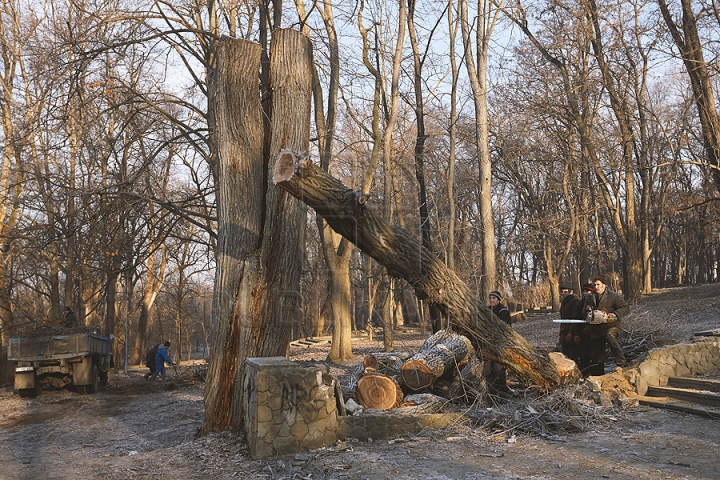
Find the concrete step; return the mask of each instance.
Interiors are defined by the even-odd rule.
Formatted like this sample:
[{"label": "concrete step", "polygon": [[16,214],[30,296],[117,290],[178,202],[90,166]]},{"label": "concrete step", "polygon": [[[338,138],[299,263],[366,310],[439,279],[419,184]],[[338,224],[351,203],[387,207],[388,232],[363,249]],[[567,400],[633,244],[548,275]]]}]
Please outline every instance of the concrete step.
[{"label": "concrete step", "polygon": [[703,391],[685,388],[665,387],[654,387],[650,386],[647,391],[645,396],[650,397],[664,397],[691,403],[694,403],[707,406],[720,407],[720,394],[715,392]]},{"label": "concrete step", "polygon": [[661,397],[639,396],[638,399],[640,404],[643,405],[688,413],[716,419],[720,419],[720,408],[705,405],[701,405],[696,403],[683,401],[668,397]]},{"label": "concrete step", "polygon": [[670,387],[699,390],[713,392],[720,392],[720,379],[715,379],[695,377],[690,378],[676,377],[669,377],[667,386]]}]

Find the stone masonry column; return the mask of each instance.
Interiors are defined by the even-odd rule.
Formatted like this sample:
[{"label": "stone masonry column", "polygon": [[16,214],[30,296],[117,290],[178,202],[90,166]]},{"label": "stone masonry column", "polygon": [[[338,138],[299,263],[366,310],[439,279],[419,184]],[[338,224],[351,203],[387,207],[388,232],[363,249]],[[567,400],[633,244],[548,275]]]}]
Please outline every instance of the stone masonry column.
[{"label": "stone masonry column", "polygon": [[338,414],[335,393],[335,380],[329,373],[329,367],[321,364],[307,364],[290,362],[284,357],[267,357],[263,358],[248,358],[244,394],[246,406],[245,431],[252,457],[256,459],[275,455],[307,450],[335,444],[338,438]]}]

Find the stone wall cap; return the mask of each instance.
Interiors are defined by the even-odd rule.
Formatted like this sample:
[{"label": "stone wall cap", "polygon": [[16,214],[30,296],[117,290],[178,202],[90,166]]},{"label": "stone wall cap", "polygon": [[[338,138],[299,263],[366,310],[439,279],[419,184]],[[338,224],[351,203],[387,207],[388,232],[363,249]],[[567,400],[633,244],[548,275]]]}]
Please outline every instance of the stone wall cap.
[{"label": "stone wall cap", "polygon": [[291,365],[294,363],[289,361],[286,357],[280,356],[274,357],[251,357],[246,359],[246,363],[250,365],[259,366],[287,365]]}]

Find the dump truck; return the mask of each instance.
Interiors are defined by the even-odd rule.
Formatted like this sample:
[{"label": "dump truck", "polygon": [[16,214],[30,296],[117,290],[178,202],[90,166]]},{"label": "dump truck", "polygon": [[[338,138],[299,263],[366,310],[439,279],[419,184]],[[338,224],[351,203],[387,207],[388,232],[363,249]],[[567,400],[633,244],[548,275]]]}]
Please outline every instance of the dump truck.
[{"label": "dump truck", "polygon": [[45,384],[58,388],[68,387],[79,393],[96,393],[101,385],[107,385],[109,373],[113,366],[112,345],[112,337],[101,335],[97,328],[88,328],[81,332],[12,338],[8,339],[7,359],[15,363],[14,386],[21,397],[33,397],[38,395]]}]

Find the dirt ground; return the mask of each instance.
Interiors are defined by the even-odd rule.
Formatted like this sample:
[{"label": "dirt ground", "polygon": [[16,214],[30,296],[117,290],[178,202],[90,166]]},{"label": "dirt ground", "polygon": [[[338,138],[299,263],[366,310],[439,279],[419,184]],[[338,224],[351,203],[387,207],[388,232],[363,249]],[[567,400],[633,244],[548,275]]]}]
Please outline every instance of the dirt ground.
[{"label": "dirt ground", "polygon": [[[133,368],[128,375],[112,375],[109,386],[92,395],[81,395],[65,390],[45,390],[38,398],[26,399],[10,392],[0,395],[0,479],[198,479],[202,478],[337,479],[712,479],[719,478],[717,453],[720,449],[720,420],[644,407],[597,407],[597,414],[577,421],[584,426],[578,433],[537,432],[464,424],[446,430],[370,442],[344,442],[330,448],[262,460],[251,460],[242,436],[225,433],[196,438],[203,416],[202,366],[184,364],[169,373],[167,382],[146,382],[142,376],[145,370]],[[720,284],[658,291],[633,308],[632,314],[622,325],[630,332],[647,332],[656,344],[692,342],[693,332],[720,328]],[[552,315],[520,322],[514,327],[537,347],[553,348],[557,329]],[[511,399],[485,407],[485,419],[510,412],[520,419],[527,415],[528,403]],[[324,360],[329,345],[291,349],[292,359]],[[423,339],[415,334],[397,334],[396,349],[414,351]],[[362,339],[353,345],[359,359],[366,352],[382,350],[382,345]],[[333,365],[333,372],[340,375],[350,367]]]}]

